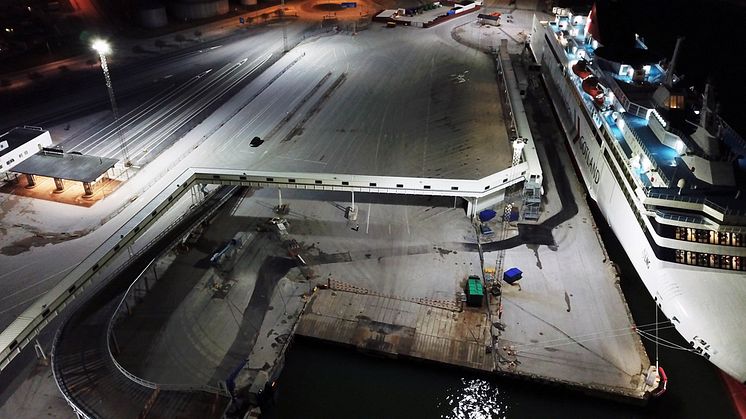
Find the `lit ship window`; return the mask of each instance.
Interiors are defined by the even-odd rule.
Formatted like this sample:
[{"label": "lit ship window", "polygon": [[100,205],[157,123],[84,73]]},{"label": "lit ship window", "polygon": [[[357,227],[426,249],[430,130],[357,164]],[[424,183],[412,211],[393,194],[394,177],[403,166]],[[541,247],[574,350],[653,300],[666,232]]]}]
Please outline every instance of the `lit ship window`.
[{"label": "lit ship window", "polygon": [[731,232],[715,232],[715,231],[681,227],[676,227],[674,234],[674,238],[679,240],[702,243],[727,246],[746,247],[746,238],[744,234]]},{"label": "lit ship window", "polygon": [[684,97],[681,95],[671,95],[669,98],[669,104],[668,104],[670,109],[683,109],[684,107]]},{"label": "lit ship window", "polygon": [[736,270],[741,271],[746,270],[746,261],[744,258],[737,256],[711,254],[680,250],[676,250],[675,255],[675,260],[677,263],[729,270]]}]

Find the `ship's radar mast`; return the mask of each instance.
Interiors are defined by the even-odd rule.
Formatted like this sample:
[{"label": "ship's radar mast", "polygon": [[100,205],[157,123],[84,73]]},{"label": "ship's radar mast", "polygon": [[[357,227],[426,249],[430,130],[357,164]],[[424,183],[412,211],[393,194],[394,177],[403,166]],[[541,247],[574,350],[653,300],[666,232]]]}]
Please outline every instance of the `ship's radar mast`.
[{"label": "ship's radar mast", "polygon": [[695,132],[691,136],[694,141],[701,147],[707,158],[716,160],[720,158],[720,145],[715,131],[713,125],[714,117],[711,105],[713,94],[713,89],[709,82],[706,83],[700,111],[700,120]]},{"label": "ship's radar mast", "polygon": [[674,82],[675,73],[674,75],[676,65],[678,60],[681,45],[685,38],[683,37],[678,37],[676,43],[673,55],[669,66],[666,73],[665,85],[671,88]]},{"label": "ship's radar mast", "polygon": [[654,102],[659,106],[665,109],[678,108],[683,108],[683,97],[679,95],[676,95],[672,98],[671,90],[674,83],[676,81],[675,70],[679,55],[681,50],[681,46],[685,38],[680,36],[677,40],[673,55],[666,71],[666,77],[664,83],[658,87],[653,96]]}]

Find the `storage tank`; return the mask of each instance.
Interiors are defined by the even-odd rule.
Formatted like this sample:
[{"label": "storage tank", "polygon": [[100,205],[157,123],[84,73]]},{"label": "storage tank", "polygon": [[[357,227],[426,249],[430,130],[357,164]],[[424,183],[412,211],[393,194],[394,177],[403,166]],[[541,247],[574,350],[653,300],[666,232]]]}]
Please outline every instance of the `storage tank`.
[{"label": "storage tank", "polygon": [[229,4],[228,0],[174,0],[169,3],[169,11],[177,20],[190,20],[207,18],[227,13],[229,10]]},{"label": "storage tank", "polygon": [[157,28],[165,26],[168,22],[166,10],[164,5],[156,1],[141,1],[137,6],[136,14],[137,14],[140,25],[146,28]]}]

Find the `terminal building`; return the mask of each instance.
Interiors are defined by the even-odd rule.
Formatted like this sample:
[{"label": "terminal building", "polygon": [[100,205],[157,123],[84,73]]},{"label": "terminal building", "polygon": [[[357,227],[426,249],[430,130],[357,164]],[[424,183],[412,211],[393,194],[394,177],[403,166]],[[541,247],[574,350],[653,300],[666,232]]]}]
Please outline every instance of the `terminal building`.
[{"label": "terminal building", "polygon": [[60,148],[54,148],[49,132],[38,127],[25,126],[14,128],[0,136],[0,175],[4,174],[6,180],[18,181],[18,174],[25,175],[27,182],[27,188],[34,188],[36,184],[36,176],[53,178],[55,183],[55,192],[63,192],[65,188],[65,181],[72,181],[81,182],[85,191],[84,196],[89,198],[93,193],[93,184],[109,177],[109,172],[116,163],[116,159],[85,155],[75,152],[66,153]]},{"label": "terminal building", "polygon": [[25,160],[43,149],[43,148],[52,146],[52,141],[49,132],[38,127],[23,126],[11,129],[7,133],[0,135],[0,175],[5,174],[6,179],[9,175],[9,171]]}]

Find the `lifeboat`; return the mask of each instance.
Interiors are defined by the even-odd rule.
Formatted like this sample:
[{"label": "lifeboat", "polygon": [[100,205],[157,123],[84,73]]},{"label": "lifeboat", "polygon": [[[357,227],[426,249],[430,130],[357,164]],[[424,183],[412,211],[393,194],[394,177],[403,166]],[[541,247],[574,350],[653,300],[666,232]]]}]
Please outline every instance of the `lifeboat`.
[{"label": "lifeboat", "polygon": [[605,92],[603,86],[599,82],[597,78],[593,76],[583,79],[582,86],[583,91],[592,97],[594,102],[598,106],[603,106],[605,97]]},{"label": "lifeboat", "polygon": [[582,81],[589,77],[593,75],[590,69],[589,69],[587,61],[582,59],[572,66],[573,73],[577,75]]}]

